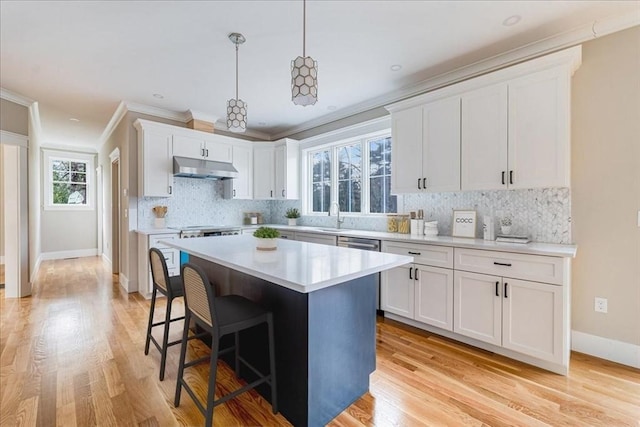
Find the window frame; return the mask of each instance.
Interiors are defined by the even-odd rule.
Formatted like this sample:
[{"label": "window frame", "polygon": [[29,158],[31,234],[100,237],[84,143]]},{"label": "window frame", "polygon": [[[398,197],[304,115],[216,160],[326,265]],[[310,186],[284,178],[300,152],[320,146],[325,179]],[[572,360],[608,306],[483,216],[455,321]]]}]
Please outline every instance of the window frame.
[{"label": "window frame", "polygon": [[[44,210],[67,211],[91,211],[95,209],[95,190],[94,186],[95,172],[95,154],[64,151],[48,150],[43,150],[43,163],[44,189],[43,194],[44,204]],[[79,162],[86,163],[86,204],[53,204],[53,161],[64,161]]]},{"label": "window frame", "polygon": [[[362,172],[361,181],[362,185],[361,204],[361,212],[352,212],[340,211],[340,215],[349,216],[383,217],[393,212],[374,213],[370,212],[370,153],[369,140],[391,137],[391,129],[384,129],[378,131],[306,148],[301,151],[304,159],[302,174],[302,214],[310,216],[326,216],[328,212],[313,212],[313,194],[311,190],[313,167],[313,154],[324,151],[329,150],[331,163],[330,180],[331,185],[330,198],[330,205],[338,200],[338,149],[358,143],[361,145]],[[400,205],[400,195],[391,194],[397,197],[396,207]]]}]

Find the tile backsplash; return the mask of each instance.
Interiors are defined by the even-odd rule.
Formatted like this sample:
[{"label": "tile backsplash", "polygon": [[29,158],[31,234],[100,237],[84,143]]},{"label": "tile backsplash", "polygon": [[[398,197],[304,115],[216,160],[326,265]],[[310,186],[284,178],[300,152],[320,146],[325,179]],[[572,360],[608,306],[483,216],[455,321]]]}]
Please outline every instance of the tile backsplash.
[{"label": "tile backsplash", "polygon": [[[452,210],[475,210],[477,214],[477,237],[483,236],[481,227],[483,216],[492,214],[496,222],[496,230],[499,230],[498,221],[501,216],[510,216],[513,221],[512,234],[528,234],[534,242],[571,244],[571,205],[569,188],[547,188],[541,189],[507,190],[411,194],[399,196],[398,205],[401,214],[423,209],[427,220],[438,220],[439,235],[451,235]],[[138,200],[138,228],[152,228],[154,222],[153,205],[168,205],[166,224],[171,227],[191,225],[241,225],[243,220],[243,212],[262,212],[265,223],[286,224],[285,211],[291,207],[301,208],[301,201],[230,200],[222,198],[224,182],[184,178],[174,178],[174,196],[170,198],[142,198]],[[386,231],[386,218],[382,216],[346,216],[342,228]],[[301,225],[331,227],[336,226],[336,218],[324,215],[304,216],[297,221]]]},{"label": "tile backsplash", "polygon": [[153,228],[155,216],[151,208],[157,205],[165,205],[169,208],[166,217],[166,226],[171,227],[176,227],[194,225],[242,225],[244,211],[262,212],[265,222],[270,222],[271,201],[251,200],[232,200],[223,198],[223,181],[174,177],[174,196],[169,198],[157,198],[147,197],[138,199],[138,229]]}]

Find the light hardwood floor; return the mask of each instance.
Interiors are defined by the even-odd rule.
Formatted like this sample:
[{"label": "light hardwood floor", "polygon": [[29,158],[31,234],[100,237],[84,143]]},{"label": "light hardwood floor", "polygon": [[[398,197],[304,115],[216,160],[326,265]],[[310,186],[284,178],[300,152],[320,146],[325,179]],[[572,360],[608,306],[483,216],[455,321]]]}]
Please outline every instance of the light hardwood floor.
[{"label": "light hardwood floor", "polygon": [[[152,426],[203,425],[203,418],[185,392],[179,409],[172,406],[179,347],[170,348],[165,381],[158,381],[159,353],[152,348],[148,357],[143,352],[149,303],[137,294],[122,295],[115,280],[98,257],[43,262],[31,298],[4,300],[4,290],[0,291],[0,384],[1,407],[0,426],[81,426]],[[331,426],[404,426],[463,425],[522,426],[553,425],[640,426],[640,371],[577,353],[572,354],[570,375],[564,377],[389,321],[380,321],[378,325],[377,370],[371,377],[370,391],[331,422]],[[272,416],[270,405],[254,392],[249,392],[216,408],[215,426],[264,426],[289,425],[281,415]],[[226,365],[220,361],[217,392],[228,391],[239,385]],[[204,393],[208,369],[205,364],[189,375],[189,381],[197,383],[199,392]],[[189,349],[191,355],[207,354],[208,348],[195,342]],[[182,326],[178,323],[173,328],[172,337],[178,337]],[[184,308],[177,303],[176,315]]]}]

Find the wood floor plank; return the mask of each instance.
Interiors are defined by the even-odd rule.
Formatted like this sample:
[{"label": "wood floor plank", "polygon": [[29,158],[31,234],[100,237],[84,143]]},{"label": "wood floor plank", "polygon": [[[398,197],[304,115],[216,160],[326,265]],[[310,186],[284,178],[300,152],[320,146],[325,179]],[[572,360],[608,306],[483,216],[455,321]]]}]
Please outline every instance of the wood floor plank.
[{"label": "wood floor plank", "polygon": [[[153,346],[146,357],[143,352],[150,303],[138,294],[125,294],[98,256],[67,260],[43,261],[30,298],[4,300],[4,290],[0,291],[0,425],[86,426],[197,426],[205,420],[185,391],[179,408],[173,405],[179,346],[169,348],[164,382],[158,380],[159,354]],[[569,376],[561,376],[433,334],[380,318],[377,327],[377,370],[372,374],[369,391],[328,424],[333,427],[380,426],[418,427],[431,426],[640,426],[640,370],[572,352]],[[215,408],[214,426],[290,426],[282,414],[272,415],[270,404],[255,392],[247,392]],[[225,363],[219,361],[216,396],[238,388],[244,384]],[[188,370],[186,378],[201,399],[205,397],[209,371],[206,363]],[[210,349],[194,339],[188,346],[188,360],[208,355]],[[182,322],[172,324],[170,339],[180,339]],[[184,313],[184,306],[179,298],[173,303],[174,318]],[[159,299],[155,318],[162,321],[166,299]],[[153,334],[159,339],[163,331],[159,327]]]}]

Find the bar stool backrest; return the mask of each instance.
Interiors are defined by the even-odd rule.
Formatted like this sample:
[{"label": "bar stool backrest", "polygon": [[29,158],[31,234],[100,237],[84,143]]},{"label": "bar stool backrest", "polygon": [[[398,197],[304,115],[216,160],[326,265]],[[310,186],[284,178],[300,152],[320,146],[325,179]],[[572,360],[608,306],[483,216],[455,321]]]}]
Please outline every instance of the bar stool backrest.
[{"label": "bar stool backrest", "polygon": [[151,248],[149,252],[152,277],[153,283],[161,289],[163,293],[167,294],[172,291],[168,285],[168,271],[165,259],[163,253],[159,249],[155,248]]},{"label": "bar stool backrest", "polygon": [[182,266],[182,275],[184,287],[184,293],[185,303],[189,312],[195,316],[211,328],[217,327],[217,320],[215,316],[214,303],[214,290],[206,277],[206,275],[199,266],[187,263]]}]

